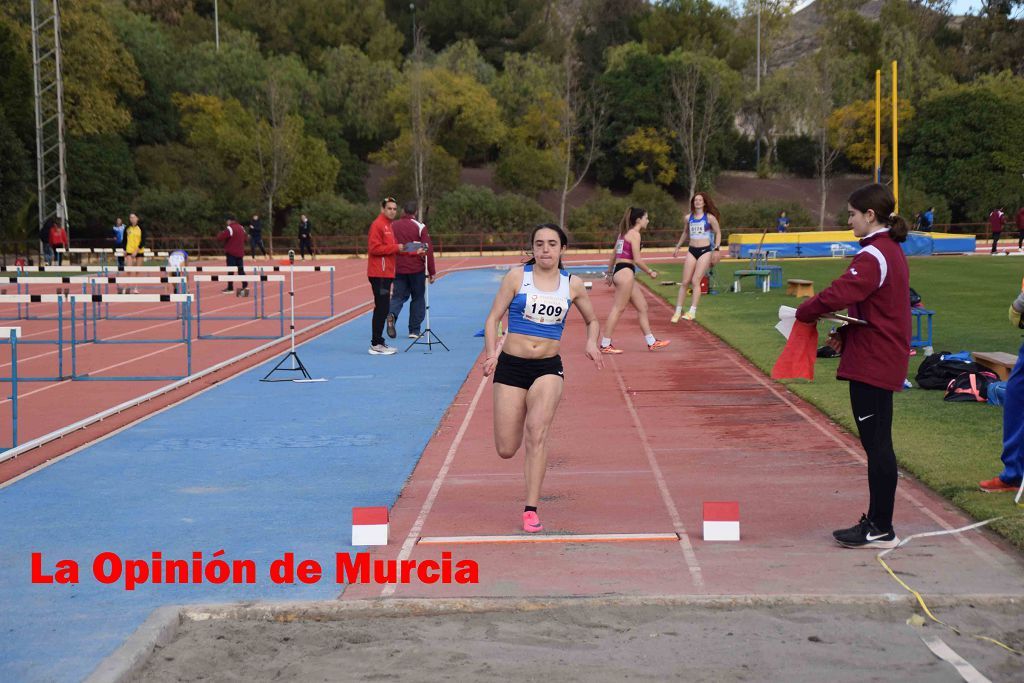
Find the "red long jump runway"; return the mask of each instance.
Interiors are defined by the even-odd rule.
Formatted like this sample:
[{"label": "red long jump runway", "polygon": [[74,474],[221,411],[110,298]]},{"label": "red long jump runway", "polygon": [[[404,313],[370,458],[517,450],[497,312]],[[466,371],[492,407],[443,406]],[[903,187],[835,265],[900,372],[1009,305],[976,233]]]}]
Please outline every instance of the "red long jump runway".
[{"label": "red long jump runway", "polygon": [[[629,595],[863,596],[903,592],[869,552],[839,548],[831,539],[830,530],[853,524],[867,505],[866,467],[858,441],[780,386],[769,381],[735,351],[695,324],[669,325],[670,308],[647,291],[655,335],[673,342],[660,352],[647,352],[631,307],[620,322],[614,342],[627,353],[607,357],[601,372],[582,354],[584,332],[577,313],[567,326],[562,349],[567,384],[550,436],[549,463],[540,510],[545,533],[526,535],[519,528],[524,492],[522,450],[508,462],[493,452],[491,384],[474,368],[391,512],[390,545],[372,550],[373,559],[441,560],[447,551],[453,562],[470,558],[479,564],[479,584],[410,583],[347,585],[341,599],[388,597],[512,597]],[[925,594],[1024,596],[1024,565],[1016,551],[985,531],[915,540],[889,556],[889,564]],[[899,535],[961,527],[972,521],[916,481],[902,478],[895,510]],[[738,501],[741,515],[741,542],[701,541],[703,501]],[[611,291],[596,282],[590,296],[603,323],[612,302]],[[705,301],[705,306],[728,305],[725,295]],[[637,534],[667,535],[668,540],[644,541]]]}]

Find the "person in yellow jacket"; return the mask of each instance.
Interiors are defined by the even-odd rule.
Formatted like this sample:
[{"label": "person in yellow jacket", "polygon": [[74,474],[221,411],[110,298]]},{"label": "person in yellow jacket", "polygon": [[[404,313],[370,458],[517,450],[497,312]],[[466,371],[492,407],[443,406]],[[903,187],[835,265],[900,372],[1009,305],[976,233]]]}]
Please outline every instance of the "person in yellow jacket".
[{"label": "person in yellow jacket", "polygon": [[126,229],[125,234],[125,250],[127,263],[132,266],[137,265],[142,265],[136,260],[142,258],[142,249],[143,233],[138,217],[134,212],[129,215],[129,225]]}]

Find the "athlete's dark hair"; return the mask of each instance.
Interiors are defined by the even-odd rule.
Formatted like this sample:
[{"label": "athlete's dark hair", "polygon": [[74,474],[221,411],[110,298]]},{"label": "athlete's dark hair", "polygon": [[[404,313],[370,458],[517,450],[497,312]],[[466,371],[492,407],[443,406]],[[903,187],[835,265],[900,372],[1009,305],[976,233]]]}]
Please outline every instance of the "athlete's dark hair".
[{"label": "athlete's dark hair", "polygon": [[[568,239],[564,231],[559,225],[551,223],[536,225],[531,234],[529,253],[532,253],[533,245],[536,238],[536,234],[542,229],[549,229],[553,230],[558,234],[560,241],[562,247],[566,247],[568,243]],[[536,258],[530,258],[524,265],[534,265],[536,262]],[[562,270],[563,266],[560,257],[558,263],[558,268]]]},{"label": "athlete's dark hair", "polygon": [[848,200],[849,205],[860,212],[865,213],[869,210],[873,211],[878,222],[890,228],[890,235],[894,241],[901,243],[905,241],[910,227],[904,218],[895,213],[896,202],[893,193],[886,186],[876,183],[863,186],[852,193]]},{"label": "athlete's dark hair", "polygon": [[630,207],[625,212],[618,226],[619,235],[623,235],[635,225],[647,212],[646,210],[640,207]]}]

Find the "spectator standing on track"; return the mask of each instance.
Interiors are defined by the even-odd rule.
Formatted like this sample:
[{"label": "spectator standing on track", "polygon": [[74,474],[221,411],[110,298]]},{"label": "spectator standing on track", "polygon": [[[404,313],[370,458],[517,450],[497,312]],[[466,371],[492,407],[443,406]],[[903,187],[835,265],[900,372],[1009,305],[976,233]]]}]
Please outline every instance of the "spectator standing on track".
[{"label": "spectator standing on track", "polygon": [[391,287],[395,277],[396,256],[406,245],[396,242],[391,227],[398,210],[397,201],[391,197],[386,197],[381,203],[381,212],[370,226],[368,241],[367,273],[374,299],[374,308],[372,318],[371,340],[368,352],[372,355],[394,355],[398,350],[387,346],[384,339],[384,326],[389,313],[391,297]]},{"label": "spectator standing on track", "polygon": [[1005,214],[1002,208],[998,208],[991,212],[988,219],[990,230],[992,234],[992,242],[991,253],[994,254],[997,252],[997,244],[1002,232],[1005,219]]},{"label": "spectator standing on track", "polygon": [[122,254],[116,256],[117,264],[119,270],[123,270],[125,262],[125,258],[123,252],[125,245],[126,226],[123,223],[122,219],[119,216],[112,227],[112,231],[114,244],[115,254],[117,250],[121,250]]},{"label": "spectator standing on track", "polygon": [[852,260],[846,272],[821,292],[799,306],[795,315],[801,322],[814,323],[820,316],[847,308],[850,315],[867,323],[845,325],[829,336],[828,345],[842,354],[836,378],[848,381],[852,410],[867,458],[870,501],[867,512],[854,527],[833,531],[833,537],[841,546],[853,548],[893,548],[899,543],[892,522],[898,474],[892,439],[893,392],[902,390],[907,371],[910,345],[909,268],[900,244],[906,240],[909,225],[895,212],[895,200],[891,191],[882,184],[870,184],[853,192],[848,201],[848,221],[862,248]]},{"label": "spectator standing on track", "polygon": [[[136,213],[129,213],[129,225],[125,232],[125,246],[124,251],[127,264],[126,268],[144,264],[143,248],[144,238],[144,233],[142,228],[139,224],[139,219]],[[134,293],[139,293],[137,287],[130,290]]]},{"label": "spectator standing on track", "polygon": [[251,248],[252,259],[255,260],[256,256],[256,248],[259,248],[264,257],[270,258],[264,244],[262,236],[262,224],[261,220],[257,214],[253,214],[252,218],[249,224],[249,237]]},{"label": "spectator standing on track", "polygon": [[[1007,382],[1003,410],[1003,448],[1001,456],[1003,471],[996,477],[979,483],[980,489],[988,493],[1013,492],[1018,490],[1024,476],[1024,344],[1019,351],[1017,361]],[[1009,322],[1018,330],[1024,329],[1022,318],[1024,311],[1024,292],[1023,290],[1009,307]]]},{"label": "spectator standing on track", "polygon": [[306,215],[302,213],[299,225],[298,233],[300,245],[300,257],[305,261],[305,254],[307,250],[312,258],[315,259],[312,242],[312,228],[311,223]]},{"label": "spectator standing on track", "polygon": [[410,298],[408,333],[408,338],[419,338],[421,325],[425,315],[425,292],[427,276],[432,285],[436,274],[433,246],[426,225],[416,220],[417,201],[409,201],[404,207],[403,216],[393,222],[391,226],[395,240],[400,243],[420,242],[426,246],[426,268],[421,252],[413,253],[402,252],[397,255],[396,264],[396,272],[387,320],[387,333],[390,338],[397,337],[396,322],[406,300]]},{"label": "spectator standing on track", "polygon": [[1016,226],[1018,233],[1018,250],[1024,250],[1024,205],[1018,209],[1015,220]]},{"label": "spectator standing on track", "polygon": [[619,224],[619,233],[610,259],[605,277],[607,286],[615,286],[615,296],[612,308],[607,318],[599,351],[605,354],[618,354],[624,352],[612,346],[612,336],[622,313],[630,302],[636,310],[648,350],[653,351],[668,346],[670,342],[666,340],[657,340],[652,332],[648,316],[648,306],[643,291],[635,285],[635,272],[638,267],[643,270],[652,278],[657,278],[658,273],[646,265],[640,257],[641,243],[641,232],[648,225],[649,219],[647,212],[640,207],[630,207],[625,212]]},{"label": "spectator standing on track", "polygon": [[58,266],[62,265],[62,256],[69,247],[69,242],[67,234],[60,220],[56,220],[51,228],[49,236],[49,241],[52,249],[56,257],[56,263]]},{"label": "spectator standing on track", "polygon": [[39,230],[39,240],[41,244],[44,265],[48,266],[52,264],[54,255],[50,240],[50,235],[52,227],[56,224],[56,220],[50,216],[42,225]]},{"label": "spectator standing on track", "polygon": [[[570,276],[562,267],[561,258],[567,246],[566,234],[557,225],[545,224],[535,227],[531,239],[533,258],[523,266],[510,269],[503,279],[485,323],[485,358],[482,369],[485,377],[493,374],[493,405],[495,446],[499,456],[505,459],[513,458],[522,444],[525,448],[526,503],[522,518],[524,532],[535,533],[543,530],[537,511],[547,460],[547,435],[562,394],[564,373],[559,351],[566,318],[572,303],[577,306],[587,327],[585,354],[600,369],[603,365],[597,343],[600,327],[582,280]],[[498,356],[497,325],[508,311],[508,334]]]},{"label": "spectator standing on track", "polygon": [[[237,268],[237,275],[245,275],[243,262],[245,252],[246,234],[242,225],[235,220],[234,215],[227,219],[225,228],[217,235],[217,239],[224,245],[227,266]],[[228,282],[223,292],[233,292],[233,282]],[[239,290],[247,295],[247,283],[242,282]]]},{"label": "spectator standing on track", "polygon": [[780,212],[776,222],[777,232],[780,233],[786,233],[791,222],[787,215],[785,210],[780,211]]}]

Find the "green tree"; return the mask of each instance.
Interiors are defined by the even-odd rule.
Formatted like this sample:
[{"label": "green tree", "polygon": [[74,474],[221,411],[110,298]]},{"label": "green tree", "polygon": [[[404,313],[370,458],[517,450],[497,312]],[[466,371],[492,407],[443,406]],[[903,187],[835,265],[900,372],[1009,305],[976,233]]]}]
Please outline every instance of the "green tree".
[{"label": "green tree", "polygon": [[131,124],[131,113],[125,102],[143,95],[143,82],[132,56],[118,39],[112,26],[105,16],[104,3],[99,0],[84,0],[64,6],[61,17],[62,25],[64,84],[64,108],[67,130],[72,135],[101,135],[123,132]]},{"label": "green tree", "polygon": [[513,194],[497,194],[485,187],[463,185],[452,191],[442,195],[431,213],[431,233],[486,233],[510,235],[521,235],[529,230],[531,226],[552,220],[552,215],[532,199]]},{"label": "green tree", "polygon": [[919,106],[915,118],[901,138],[901,162],[904,166],[902,175],[929,192],[947,198],[954,222],[982,220],[993,207],[1024,205],[1024,184],[1021,180],[1021,161],[1024,157],[1024,120],[1018,115],[1024,105],[1024,78],[1005,73],[992,77],[985,77],[972,84],[955,86],[938,92]]},{"label": "green tree", "polygon": [[650,127],[638,129],[622,140],[619,146],[620,153],[633,162],[625,170],[626,177],[632,180],[643,180],[663,186],[668,186],[676,179],[677,167],[671,158],[672,150],[672,138],[670,133]]},{"label": "green tree", "polygon": [[319,98],[326,113],[337,117],[342,126],[343,133],[358,153],[365,153],[379,148],[386,136],[395,134],[394,114],[389,107],[380,106],[381,98],[398,86],[401,74],[391,62],[372,60],[356,48],[343,45],[325,52],[320,60],[321,68],[319,79]]},{"label": "green tree", "polygon": [[361,49],[372,59],[397,61],[403,37],[385,15],[384,0],[233,0],[227,8],[221,10],[225,19],[233,24],[258,36],[261,44],[268,52],[281,54],[296,53],[308,62],[314,62],[322,52],[344,44]]},{"label": "green tree", "polygon": [[80,136],[70,137],[67,144],[67,169],[70,180],[68,201],[69,215],[69,225],[73,233],[80,235],[84,232],[82,228],[94,234],[110,226],[115,215],[121,215],[138,189],[139,183],[130,148],[121,136],[111,135]]},{"label": "green tree", "polygon": [[[836,148],[843,153],[856,168],[872,172],[875,164],[875,127],[876,109],[874,100],[859,100],[833,110],[827,122],[830,138],[835,141]],[[881,154],[880,165],[884,167],[890,156],[892,137],[892,97],[881,99]],[[908,125],[914,115],[914,110],[908,99],[898,99],[898,119],[901,126]]]},{"label": "green tree", "polygon": [[458,160],[439,145],[432,145],[429,153],[426,157],[425,182],[422,195],[418,197],[415,189],[412,135],[410,130],[404,130],[397,138],[385,144],[383,148],[370,156],[371,161],[383,165],[389,172],[389,176],[384,185],[384,192],[403,199],[419,199],[426,208],[432,206],[441,195],[458,187],[460,167]]},{"label": "green tree", "polygon": [[668,108],[665,114],[665,124],[674,134],[682,153],[682,165],[686,172],[688,184],[688,197],[692,197],[699,183],[708,183],[717,170],[718,150],[726,142],[725,131],[730,130],[740,97],[741,79],[727,64],[715,58],[693,53],[677,51],[666,57],[669,86]]},{"label": "green tree", "polygon": [[643,44],[654,54],[667,55],[679,49],[710,56],[723,60],[735,69],[742,69],[752,56],[751,38],[737,33],[737,20],[728,8],[707,0],[659,0],[653,4],[650,12],[639,23],[639,30]]},{"label": "green tree", "polygon": [[516,140],[508,143],[502,150],[496,169],[497,180],[504,188],[522,193],[535,198],[540,192],[557,188],[562,178],[562,160],[556,149],[540,148]]},{"label": "green tree", "polygon": [[20,235],[25,227],[18,224],[17,216],[31,198],[32,182],[34,175],[31,151],[31,145],[34,140],[31,63],[27,55],[26,47],[15,31],[4,19],[0,18],[0,235],[5,237]]}]

